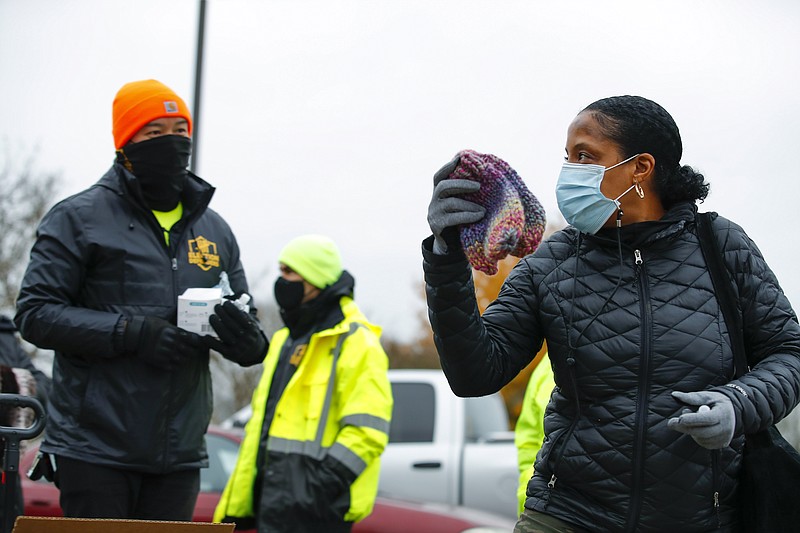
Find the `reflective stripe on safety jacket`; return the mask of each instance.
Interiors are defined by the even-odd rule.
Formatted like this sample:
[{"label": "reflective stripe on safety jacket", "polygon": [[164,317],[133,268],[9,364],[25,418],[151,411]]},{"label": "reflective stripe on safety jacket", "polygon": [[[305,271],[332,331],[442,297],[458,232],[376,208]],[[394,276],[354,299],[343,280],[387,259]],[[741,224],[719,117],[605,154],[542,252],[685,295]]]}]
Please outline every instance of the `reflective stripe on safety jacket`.
[{"label": "reflective stripe on safety jacket", "polygon": [[[274,418],[270,427],[267,448],[270,454],[301,454],[319,460],[330,454],[358,476],[350,488],[350,508],[342,520],[359,521],[371,512],[377,492],[380,463],[379,458],[387,443],[392,407],[391,387],[387,376],[388,360],[379,342],[380,328],[368,322],[351,298],[345,296],[340,300],[345,319],[334,327],[313,334],[298,366],[277,404]],[[264,364],[264,371],[252,399],[253,414],[247,425],[236,465],[216,509],[214,521],[219,522],[225,518],[254,517],[253,490],[258,468],[265,466],[256,464],[267,398],[278,359],[289,333],[286,327],[274,333]],[[281,480],[274,480],[278,488]]]}]

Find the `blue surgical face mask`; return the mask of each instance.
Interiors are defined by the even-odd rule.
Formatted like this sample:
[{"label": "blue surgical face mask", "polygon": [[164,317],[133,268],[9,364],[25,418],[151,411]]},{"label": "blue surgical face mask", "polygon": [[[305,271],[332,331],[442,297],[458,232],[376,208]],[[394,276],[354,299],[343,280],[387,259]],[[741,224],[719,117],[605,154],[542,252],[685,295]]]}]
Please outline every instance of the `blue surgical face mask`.
[{"label": "blue surgical face mask", "polygon": [[601,165],[590,164],[564,163],[556,185],[556,195],[559,209],[567,222],[583,232],[593,234],[598,231],[620,206],[619,199],[635,187],[634,184],[615,199],[609,199],[599,190],[605,172],[630,161],[640,154],[636,154],[612,166],[606,168]]}]

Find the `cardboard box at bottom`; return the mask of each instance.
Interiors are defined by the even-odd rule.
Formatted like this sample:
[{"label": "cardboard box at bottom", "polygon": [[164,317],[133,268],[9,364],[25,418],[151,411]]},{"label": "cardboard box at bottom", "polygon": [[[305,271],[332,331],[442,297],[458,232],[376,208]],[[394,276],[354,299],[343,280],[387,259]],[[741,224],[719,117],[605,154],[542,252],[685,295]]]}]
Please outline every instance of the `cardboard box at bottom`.
[{"label": "cardboard box at bottom", "polygon": [[235,525],[230,523],[223,524],[134,520],[62,518],[46,517],[19,516],[16,520],[12,533],[174,533],[232,533]]}]

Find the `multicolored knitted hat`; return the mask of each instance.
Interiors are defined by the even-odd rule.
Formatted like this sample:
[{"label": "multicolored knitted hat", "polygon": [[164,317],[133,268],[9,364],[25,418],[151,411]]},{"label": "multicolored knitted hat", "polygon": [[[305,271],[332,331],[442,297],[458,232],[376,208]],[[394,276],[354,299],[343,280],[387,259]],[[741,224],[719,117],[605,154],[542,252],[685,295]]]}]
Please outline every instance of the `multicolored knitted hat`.
[{"label": "multicolored knitted hat", "polygon": [[533,252],[542,240],[546,221],[544,208],[535,196],[529,191],[520,177],[505,161],[491,154],[482,154],[469,149],[458,153],[459,163],[448,178],[465,179],[480,182],[482,186],[478,192],[465,194],[463,198],[483,206],[487,213],[479,222],[460,226],[460,239],[465,255],[473,268],[492,276],[498,271],[497,262],[509,255],[523,257]]}]

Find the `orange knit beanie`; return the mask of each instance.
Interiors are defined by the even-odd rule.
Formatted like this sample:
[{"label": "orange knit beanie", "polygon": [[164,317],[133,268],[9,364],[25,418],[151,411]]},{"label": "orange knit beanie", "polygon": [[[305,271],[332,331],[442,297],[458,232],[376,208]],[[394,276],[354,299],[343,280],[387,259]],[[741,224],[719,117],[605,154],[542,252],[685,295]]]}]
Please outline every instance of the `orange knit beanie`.
[{"label": "orange knit beanie", "polygon": [[191,136],[192,122],[190,111],[184,102],[177,94],[164,84],[156,80],[151,79],[127,83],[120,89],[114,99],[112,115],[113,123],[113,135],[116,149],[120,149],[144,126],[155,119],[163,117],[182,117],[188,121],[188,129]]}]

